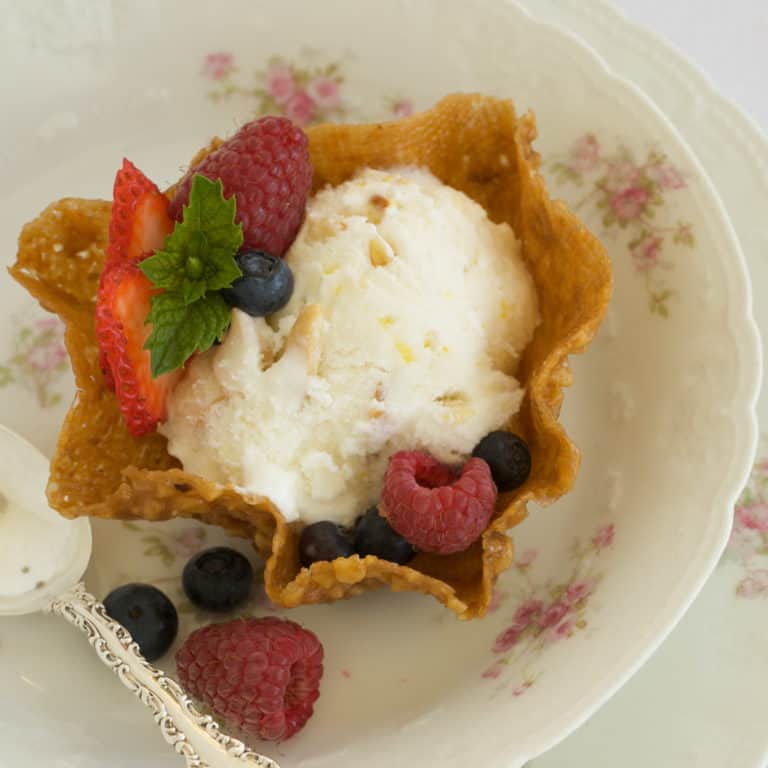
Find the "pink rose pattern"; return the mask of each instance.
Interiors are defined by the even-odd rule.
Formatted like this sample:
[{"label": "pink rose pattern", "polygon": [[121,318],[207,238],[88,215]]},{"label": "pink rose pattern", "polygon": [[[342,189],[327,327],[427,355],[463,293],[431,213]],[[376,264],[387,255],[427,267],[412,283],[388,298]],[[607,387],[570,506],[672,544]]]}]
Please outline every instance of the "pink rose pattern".
[{"label": "pink rose pattern", "polygon": [[275,62],[267,71],[265,77],[265,88],[275,102],[279,105],[284,105],[291,99],[298,90],[296,81],[293,70],[288,66],[279,62]]},{"label": "pink rose pattern", "polygon": [[508,662],[501,660],[503,661],[494,661],[481,675],[482,678],[489,679],[495,679],[499,678]]},{"label": "pink rose pattern", "polygon": [[123,527],[128,530],[140,534],[140,540],[144,548],[142,553],[146,557],[159,559],[165,567],[172,567],[178,562],[184,563],[191,557],[205,547],[207,531],[205,526],[198,524],[189,525],[181,530],[173,532],[158,526],[153,525],[148,528],[131,521],[123,521]]},{"label": "pink rose pattern", "polygon": [[768,531],[768,504],[763,499],[741,506],[737,506],[735,515],[736,517],[735,524],[744,528],[760,532]]},{"label": "pink rose pattern", "polygon": [[535,560],[537,556],[537,550],[529,549],[524,551],[521,555],[517,557],[515,563],[517,567],[524,568],[529,567]]},{"label": "pink rose pattern", "polygon": [[[508,616],[508,624],[497,634],[491,649],[496,658],[481,674],[482,679],[495,680],[501,678],[507,668],[515,662],[515,669],[522,670],[522,678],[513,682],[512,695],[516,697],[521,695],[533,685],[538,676],[531,671],[532,663],[545,647],[571,637],[587,626],[585,615],[589,598],[595,591],[601,579],[596,558],[612,546],[616,536],[615,525],[611,523],[599,527],[585,544],[575,542],[572,549],[574,566],[571,576],[564,583],[537,586],[531,574],[531,568],[537,557],[536,550],[528,549],[517,555],[514,566],[522,587],[515,607]],[[496,592],[493,608],[497,614],[503,609],[504,593]]]},{"label": "pink rose pattern", "polygon": [[[208,54],[204,59],[202,74],[214,83],[207,95],[216,102],[238,96],[255,101],[254,116],[273,114],[285,116],[302,127],[313,123],[344,119],[350,115],[350,109],[345,105],[343,91],[345,80],[338,63],[314,67],[296,65],[279,56],[268,60],[266,69],[255,73],[255,82],[246,82],[237,77],[238,72],[233,54],[218,52]],[[408,99],[398,98],[389,101],[388,112],[392,117],[401,118],[414,113],[414,103]]]},{"label": "pink rose pattern", "polygon": [[316,113],[316,105],[306,91],[299,90],[285,103],[283,111],[284,116],[301,126],[308,125],[313,119]]},{"label": "pink rose pattern", "polygon": [[570,159],[573,168],[580,173],[586,173],[591,171],[598,166],[600,158],[600,151],[599,144],[595,136],[591,134],[587,134],[576,140],[571,150]]},{"label": "pink rose pattern", "polygon": [[489,614],[495,613],[501,606],[502,600],[502,596],[498,589],[494,589],[487,610]]},{"label": "pink rose pattern", "polygon": [[738,563],[743,570],[743,574],[736,586],[736,594],[740,597],[749,598],[768,597],[768,459],[759,459],[755,464],[749,481],[735,507],[733,526],[726,552],[727,558]]},{"label": "pink rose pattern", "polygon": [[[344,78],[337,63],[333,63],[315,68],[298,66],[280,57],[274,57],[267,62],[266,70],[255,72],[255,81],[245,82],[235,76],[238,71],[234,64],[234,56],[229,54],[228,68],[216,76],[208,73],[209,65],[204,66],[204,72],[216,82],[207,95],[216,102],[238,96],[255,101],[254,114],[258,117],[270,114],[285,116],[302,127],[317,122],[341,119],[347,114],[342,97]],[[206,63],[213,56],[222,54],[209,54]]]},{"label": "pink rose pattern", "polygon": [[401,99],[393,102],[391,108],[392,115],[396,118],[400,118],[407,117],[413,114],[415,110],[414,103],[409,99]]},{"label": "pink rose pattern", "polygon": [[533,685],[534,681],[533,679],[527,679],[515,687],[512,691],[512,697],[519,697],[524,693]]},{"label": "pink rose pattern", "polygon": [[[596,585],[595,581],[591,579],[582,579],[574,582],[567,588],[565,593],[561,600],[569,607],[573,606],[585,599],[592,593]],[[614,526],[610,526],[612,530]]]},{"label": "pink rose pattern", "polygon": [[629,149],[622,147],[612,153],[605,152],[595,134],[585,134],[575,141],[566,157],[557,160],[551,167],[557,183],[589,188],[588,192],[571,203],[576,210],[591,205],[601,216],[601,222],[605,231],[616,228],[627,238],[627,248],[635,271],[643,280],[650,312],[668,318],[670,303],[675,294],[663,277],[675,265],[666,257],[670,244],[691,249],[696,244],[691,224],[680,219],[674,224],[659,222],[668,194],[686,188],[686,180],[681,171],[669,162],[663,153],[650,151],[643,162],[637,162]]},{"label": "pink rose pattern", "polygon": [[231,74],[234,70],[234,62],[232,54],[225,52],[214,52],[208,54],[204,60],[202,71],[203,75],[213,80],[220,80],[225,78]]},{"label": "pink rose pattern", "polygon": [[318,76],[311,80],[307,87],[307,92],[309,96],[320,109],[333,109],[337,107],[340,101],[340,85],[338,81],[328,76]]},{"label": "pink rose pattern", "polygon": [[614,193],[611,197],[609,203],[611,209],[620,222],[629,222],[643,215],[643,213],[649,201],[649,195],[647,191],[639,187],[628,187]]},{"label": "pink rose pattern", "polygon": [[592,543],[595,548],[599,550],[608,547],[612,544],[615,533],[615,528],[613,524],[609,524],[600,528],[592,538]]},{"label": "pink rose pattern", "polygon": [[530,598],[517,607],[514,616],[514,625],[522,629],[529,625],[533,619],[541,615],[544,610],[544,603],[540,600],[534,598]]},{"label": "pink rose pattern", "polygon": [[61,402],[61,394],[55,391],[61,376],[70,368],[64,343],[64,325],[58,317],[48,315],[44,317],[23,323],[15,330],[11,348],[11,353],[4,363],[0,363],[0,389],[13,384],[17,384],[33,393],[42,408],[50,408]]},{"label": "pink rose pattern", "polygon": [[663,240],[659,237],[652,237],[634,245],[630,250],[634,267],[639,272],[646,272],[655,269],[658,265],[662,250]]}]

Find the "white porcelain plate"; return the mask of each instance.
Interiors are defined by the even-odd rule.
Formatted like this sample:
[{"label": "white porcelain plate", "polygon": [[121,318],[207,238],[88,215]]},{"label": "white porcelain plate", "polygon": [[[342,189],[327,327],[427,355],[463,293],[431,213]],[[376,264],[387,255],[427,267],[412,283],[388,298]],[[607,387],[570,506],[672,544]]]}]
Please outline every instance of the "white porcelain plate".
[{"label": "white porcelain plate", "polygon": [[[768,659],[765,642],[768,630],[768,403],[765,379],[758,407],[761,437],[759,454],[749,482],[735,507],[732,535],[720,563],[686,616],[650,661],[594,718],[554,749],[532,764],[537,768],[615,768],[682,768],[766,768],[768,764],[768,731],[764,714],[768,709]],[[608,0],[525,0],[532,14],[566,26],[596,48],[616,72],[631,79],[647,92],[684,135],[716,185],[741,242],[754,283],[756,298],[768,283],[768,226],[764,214],[768,191],[768,135],[725,99],[691,62],[649,30],[629,22]],[[768,332],[768,305],[757,297],[754,311],[763,339],[763,355]]]},{"label": "white porcelain plate", "polygon": [[[427,598],[380,593],[342,604],[302,609],[289,614],[318,633],[327,650],[326,672],[316,714],[302,733],[284,745],[259,745],[285,768],[405,765],[515,767],[556,743],[596,710],[658,646],[704,583],[726,543],[733,503],[745,480],[755,443],[754,401],[759,379],[759,348],[741,251],[711,184],[675,130],[638,90],[612,75],[593,52],[565,33],[532,20],[514,4],[486,1],[365,4],[332,0],[320,3],[231,1],[224,8],[192,3],[117,0],[108,6],[74,0],[64,3],[32,2],[6,8],[0,39],[0,96],[5,107],[0,160],[0,243],[5,261],[12,262],[17,230],[50,201],[65,195],[109,197],[114,172],[125,155],[162,184],[172,182],[197,147],[264,110],[284,113],[296,119],[383,119],[430,104],[447,92],[470,89],[509,97],[537,113],[545,174],[553,188],[602,236],[613,260],[617,286],[607,321],[587,355],[574,361],[576,383],[568,393],[561,417],[584,454],[576,490],[548,510],[535,510],[515,532],[518,562],[500,582],[494,611],[482,621],[463,624]],[[75,631],[45,616],[0,622],[0,761],[9,766],[170,766],[175,764],[147,715],[97,662]],[[0,420],[50,452],[72,389],[58,325],[7,279],[3,279],[0,342]],[[193,522],[156,525],[96,523],[89,587],[99,596],[126,580],[150,580],[167,591],[181,612],[180,639],[201,620],[181,596],[177,577],[188,555],[222,536]],[[258,614],[274,610],[259,591],[248,610]],[[171,654],[159,664],[173,670]]]}]

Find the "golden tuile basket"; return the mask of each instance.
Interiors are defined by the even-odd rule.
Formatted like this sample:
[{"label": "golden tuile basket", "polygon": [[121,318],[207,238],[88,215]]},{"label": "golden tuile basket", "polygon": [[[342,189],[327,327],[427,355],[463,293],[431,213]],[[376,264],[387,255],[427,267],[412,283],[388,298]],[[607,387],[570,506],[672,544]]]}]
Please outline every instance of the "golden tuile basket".
[{"label": "golden tuile basket", "polygon": [[[348,557],[300,568],[297,549],[298,532],[267,498],[238,492],[185,472],[166,449],[166,439],[157,433],[133,439],[124,425],[114,394],[106,389],[99,365],[94,329],[95,296],[108,235],[110,202],[68,198],[50,205],[20,234],[18,256],[10,272],[46,309],[59,315],[66,324],[66,340],[78,391],[63,425],[51,467],[48,495],[51,505],[66,517],[160,520],[190,516],[250,539],[267,561],[264,577],[268,596],[286,608],[347,598],[385,584],[395,591],[416,591],[434,596],[464,620],[485,615],[497,576],[512,564],[514,546],[505,532],[525,519],[527,503],[549,504],[573,487],[580,455],[557,420],[564,390],[573,380],[566,356],[583,350],[594,336],[609,304],[612,282],[609,261],[601,244],[562,202],[551,200],[537,171],[540,159],[530,145],[537,134],[532,114],[517,119],[512,102],[476,95],[447,96],[432,109],[397,122],[365,125],[318,125],[307,129],[314,172],[313,189],[342,183],[362,167],[423,166],[447,184],[464,192],[483,206],[493,221],[508,221],[522,243],[522,254],[536,284],[542,321],[524,353],[516,376],[526,390],[520,411],[508,426],[527,440],[532,458],[532,473],[521,489],[500,495],[496,513],[482,537],[465,552],[447,556],[420,554],[406,567],[372,557]],[[217,138],[191,161],[193,166],[221,143]]]}]

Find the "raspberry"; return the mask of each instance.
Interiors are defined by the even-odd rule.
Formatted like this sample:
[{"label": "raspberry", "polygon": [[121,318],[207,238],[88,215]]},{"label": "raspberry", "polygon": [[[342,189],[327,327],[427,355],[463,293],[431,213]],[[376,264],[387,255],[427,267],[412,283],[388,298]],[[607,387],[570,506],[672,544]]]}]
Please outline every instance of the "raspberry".
[{"label": "raspberry", "polygon": [[323,671],[323,648],[317,636],[293,622],[273,617],[241,619],[207,626],[192,632],[175,656],[180,682],[193,697],[204,702],[214,714],[246,734],[268,741],[280,741],[289,738],[302,728],[313,712],[313,705],[319,695],[319,684]]},{"label": "raspberry", "polygon": [[243,225],[244,249],[262,250],[277,256],[283,256],[295,238],[303,220],[306,202],[311,187],[312,171],[306,135],[286,118],[266,117],[246,124],[239,131],[203,160],[197,167],[190,169],[179,184],[169,210],[172,217],[178,220],[182,219],[182,206],[188,203],[193,175],[198,173],[212,180],[221,180],[225,197],[235,194],[237,206],[236,220]]},{"label": "raspberry", "polygon": [[382,510],[393,529],[420,550],[442,554],[449,554],[465,550],[483,533],[493,514],[497,493],[488,464],[482,459],[474,458],[467,460],[458,479],[450,469],[426,453],[418,451],[401,451],[391,456],[385,476],[382,497]]}]

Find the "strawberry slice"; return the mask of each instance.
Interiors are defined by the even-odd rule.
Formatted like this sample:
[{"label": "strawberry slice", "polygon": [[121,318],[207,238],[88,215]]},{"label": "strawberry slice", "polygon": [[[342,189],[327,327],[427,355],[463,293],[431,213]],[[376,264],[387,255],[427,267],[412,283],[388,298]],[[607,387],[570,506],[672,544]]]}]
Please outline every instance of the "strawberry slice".
[{"label": "strawberry slice", "polygon": [[172,231],[174,223],[168,214],[169,200],[150,179],[125,158],[122,167],[116,174],[113,191],[113,204],[109,232],[108,258],[136,261],[162,247],[166,236]]},{"label": "strawberry slice", "polygon": [[[166,236],[172,231],[174,223],[168,214],[169,201],[160,191],[157,186],[129,161],[124,158],[122,167],[116,174],[113,191],[113,203],[109,231],[109,239],[104,269],[101,276],[98,303],[103,292],[110,293],[114,287],[105,286],[105,281],[112,273],[106,267],[112,262],[136,262],[163,246]],[[99,361],[108,389],[115,390],[115,382],[110,367],[107,363],[104,350],[99,348]]]},{"label": "strawberry slice", "polygon": [[96,310],[96,333],[100,351],[113,380],[119,405],[129,431],[135,437],[155,430],[157,424],[167,418],[167,400],[170,392],[183,374],[182,369],[152,379],[150,353],[142,348],[153,327],[144,323],[150,311],[150,300],[153,290],[151,283],[132,261],[109,260],[104,268]]}]

